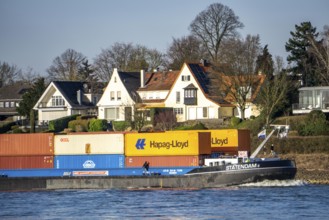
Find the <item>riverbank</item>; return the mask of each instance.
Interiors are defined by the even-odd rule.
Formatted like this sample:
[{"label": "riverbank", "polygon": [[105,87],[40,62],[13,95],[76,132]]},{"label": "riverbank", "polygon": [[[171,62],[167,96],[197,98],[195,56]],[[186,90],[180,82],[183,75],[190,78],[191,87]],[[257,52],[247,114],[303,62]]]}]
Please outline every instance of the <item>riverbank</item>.
[{"label": "riverbank", "polygon": [[294,159],[295,161],[297,166],[297,170],[296,179],[306,181],[313,184],[329,184],[329,154],[322,153],[306,154],[295,154],[291,153],[289,154],[284,154],[279,156],[283,159],[285,158]]}]

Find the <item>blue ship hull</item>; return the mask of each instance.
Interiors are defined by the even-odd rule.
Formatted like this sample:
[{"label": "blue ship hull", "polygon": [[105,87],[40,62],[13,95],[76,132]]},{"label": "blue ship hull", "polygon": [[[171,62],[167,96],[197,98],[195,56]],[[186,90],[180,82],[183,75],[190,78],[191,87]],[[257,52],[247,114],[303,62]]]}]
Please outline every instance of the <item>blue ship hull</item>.
[{"label": "blue ship hull", "polygon": [[280,180],[293,179],[297,171],[294,160],[278,160],[276,161],[262,161],[246,163],[222,165],[211,167],[179,167],[157,168],[150,169],[146,175],[141,168],[123,168],[103,170],[62,170],[50,169],[28,170],[1,170],[2,177],[0,179],[0,191],[11,190],[38,190],[61,189],[115,189],[119,188],[123,189],[140,188],[213,188],[261,181],[267,179],[272,180],[276,179]]}]

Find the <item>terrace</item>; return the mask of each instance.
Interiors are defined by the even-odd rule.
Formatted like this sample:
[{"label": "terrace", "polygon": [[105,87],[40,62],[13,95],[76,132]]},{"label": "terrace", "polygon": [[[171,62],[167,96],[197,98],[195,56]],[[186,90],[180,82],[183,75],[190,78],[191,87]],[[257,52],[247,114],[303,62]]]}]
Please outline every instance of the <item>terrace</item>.
[{"label": "terrace", "polygon": [[292,105],[293,114],[306,114],[312,111],[313,110],[320,110],[325,113],[329,113],[329,86],[324,86],[326,87],[304,87],[299,89],[299,103],[296,103]]}]

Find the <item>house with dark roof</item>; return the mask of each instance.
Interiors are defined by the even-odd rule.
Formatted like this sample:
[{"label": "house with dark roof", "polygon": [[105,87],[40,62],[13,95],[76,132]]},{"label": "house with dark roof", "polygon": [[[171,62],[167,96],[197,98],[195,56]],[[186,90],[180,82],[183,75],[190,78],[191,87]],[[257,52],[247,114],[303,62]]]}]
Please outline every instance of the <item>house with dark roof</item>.
[{"label": "house with dark roof", "polygon": [[140,102],[139,96],[136,92],[140,86],[141,78],[140,72],[124,72],[120,71],[116,68],[114,68],[113,73],[109,82],[105,89],[105,90],[98,103],[97,102],[98,112],[98,119],[105,119],[109,121],[127,121],[131,120],[134,113],[134,108],[136,103]]},{"label": "house with dark roof", "polygon": [[[178,122],[200,119],[218,119],[240,115],[236,103],[228,96],[220,96],[210,89],[209,70],[203,63],[185,63],[180,71],[164,71],[146,72],[142,70],[139,72],[121,72],[115,69],[103,95],[98,104],[98,115],[100,119],[106,119],[109,121],[124,121],[131,120],[135,109],[141,110],[145,110],[156,107],[168,107],[173,108]],[[260,113],[252,102],[258,91],[263,80],[258,80],[259,84],[252,91],[251,97],[248,101],[245,117],[248,118],[252,115],[256,116]],[[255,75],[256,79],[264,79],[264,76]],[[229,77],[226,77],[228,81],[229,83]]]},{"label": "house with dark roof", "polygon": [[177,121],[182,121],[200,119],[216,119],[225,117],[229,117],[233,116],[234,105],[222,99],[217,96],[212,94],[209,88],[209,79],[208,74],[204,65],[197,63],[184,63],[182,68],[175,80],[167,97],[165,101],[165,107],[173,107],[177,117]]},{"label": "house with dark roof", "polygon": [[17,82],[11,85],[7,85],[0,88],[0,118],[1,120],[5,119],[9,117],[13,117],[13,121],[16,121],[22,119],[22,118],[18,113],[16,109],[19,105],[19,103],[22,99],[23,94],[29,90],[32,87],[31,84],[23,82]]},{"label": "house with dark roof", "polygon": [[38,111],[38,116],[39,124],[46,124],[50,121],[56,119],[76,114],[85,115],[97,115],[97,107],[96,105],[101,95],[101,92],[97,92],[94,88],[92,88],[90,83],[78,81],[52,81],[48,86],[34,107],[34,109]]}]

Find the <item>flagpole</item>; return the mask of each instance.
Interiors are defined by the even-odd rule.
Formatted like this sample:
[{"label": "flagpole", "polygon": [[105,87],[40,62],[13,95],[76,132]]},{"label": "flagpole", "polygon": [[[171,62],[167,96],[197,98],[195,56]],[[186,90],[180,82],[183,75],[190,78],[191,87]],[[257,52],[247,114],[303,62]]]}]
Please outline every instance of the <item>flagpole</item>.
[{"label": "flagpole", "polygon": [[250,157],[251,158],[255,158],[260,151],[268,140],[272,135],[276,129],[273,129],[271,132],[266,138],[257,148]]}]

